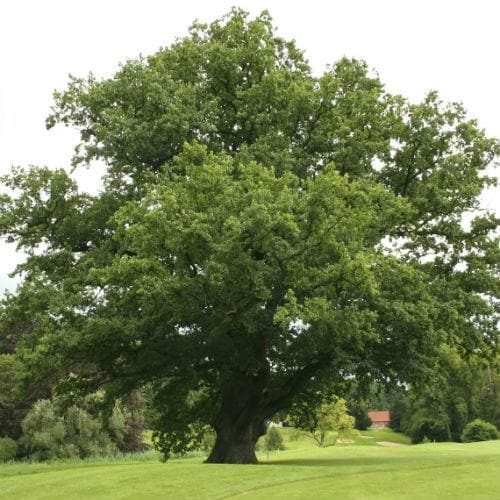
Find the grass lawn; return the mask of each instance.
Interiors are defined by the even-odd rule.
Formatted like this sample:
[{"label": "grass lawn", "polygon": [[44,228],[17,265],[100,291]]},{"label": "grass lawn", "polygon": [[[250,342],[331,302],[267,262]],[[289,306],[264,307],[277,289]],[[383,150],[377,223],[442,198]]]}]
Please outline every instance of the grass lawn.
[{"label": "grass lawn", "polygon": [[11,499],[137,499],[146,498],[199,499],[223,499],[234,498],[257,499],[317,499],[326,498],[353,499],[500,499],[500,441],[466,444],[448,443],[388,448],[376,445],[376,441],[395,441],[392,431],[368,431],[362,435],[373,435],[374,439],[356,439],[352,445],[338,445],[321,449],[305,438],[290,442],[286,451],[260,454],[261,465],[202,465],[202,457],[175,459],[166,464],[160,463],[154,453],[114,460],[61,462],[49,464],[0,464],[0,498]]}]

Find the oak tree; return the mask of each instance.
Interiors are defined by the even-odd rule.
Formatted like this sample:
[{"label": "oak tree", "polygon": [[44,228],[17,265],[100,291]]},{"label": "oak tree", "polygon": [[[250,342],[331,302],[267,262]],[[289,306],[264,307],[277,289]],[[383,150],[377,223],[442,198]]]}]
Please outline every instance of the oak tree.
[{"label": "oak tree", "polygon": [[103,187],[97,196],[82,192],[66,171],[44,168],[16,169],[3,181],[14,193],[0,198],[0,232],[28,255],[17,271],[23,278],[18,290],[4,300],[1,319],[4,331],[24,331],[16,346],[33,378],[54,380],[61,391],[76,393],[104,388],[111,394],[123,394],[146,385],[153,391],[157,417],[155,440],[166,456],[192,448],[210,424],[218,434],[208,462],[254,463],[254,445],[273,415],[322,391],[340,394],[349,379],[416,381],[430,364],[440,344],[454,344],[461,352],[492,353],[498,337],[497,313],[499,249],[494,231],[499,221],[491,214],[478,212],[480,192],[494,181],[485,173],[498,151],[498,144],[467,117],[461,104],[445,104],[433,91],[418,105],[386,92],[378,77],[361,60],[341,59],[317,77],[294,42],[279,38],[266,11],[254,19],[236,8],[210,25],[195,23],[186,37],[150,56],[127,61],[110,79],[72,77],[66,90],[57,93],[47,125],[65,124],[81,131],[72,166],[105,164]]}]

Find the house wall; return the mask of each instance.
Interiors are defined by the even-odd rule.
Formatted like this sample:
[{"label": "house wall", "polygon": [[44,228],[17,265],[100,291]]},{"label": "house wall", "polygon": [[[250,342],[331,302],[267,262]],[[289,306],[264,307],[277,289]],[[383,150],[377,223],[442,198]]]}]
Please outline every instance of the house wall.
[{"label": "house wall", "polygon": [[389,422],[373,422],[371,426],[372,429],[378,429],[387,428],[389,424]]}]

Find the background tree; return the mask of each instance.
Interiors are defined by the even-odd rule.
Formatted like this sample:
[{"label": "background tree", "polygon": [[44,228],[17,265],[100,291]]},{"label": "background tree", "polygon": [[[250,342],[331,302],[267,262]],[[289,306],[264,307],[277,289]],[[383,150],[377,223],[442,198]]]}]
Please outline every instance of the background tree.
[{"label": "background tree", "polygon": [[284,449],[283,439],[280,433],[275,426],[269,427],[265,436],[264,447],[266,451],[273,451],[280,450]]},{"label": "background tree", "polygon": [[437,441],[460,441],[465,425],[479,417],[496,426],[497,410],[492,411],[493,407],[498,408],[498,399],[495,399],[495,380],[498,376],[498,365],[488,363],[474,355],[462,360],[455,349],[444,347],[436,359],[437,366],[430,373],[426,381],[410,387],[408,391],[401,392],[401,397],[391,408],[391,427],[411,435],[413,442],[420,442],[425,438]]},{"label": "background tree", "polygon": [[22,422],[23,434],[20,442],[26,457],[35,460],[44,460],[60,458],[83,458],[100,455],[107,456],[117,453],[117,448],[103,428],[98,419],[93,418],[83,409],[73,406],[64,411],[51,401],[47,400],[40,400],[35,403]]},{"label": "background tree", "polygon": [[20,423],[20,419],[16,417],[17,403],[19,399],[18,392],[22,374],[22,363],[12,354],[0,354],[0,437],[19,437],[16,427],[16,423]]},{"label": "background tree", "polygon": [[349,415],[347,410],[346,401],[341,398],[334,397],[331,401],[325,401],[315,408],[310,405],[296,405],[292,408],[290,416],[293,423],[296,427],[307,432],[309,436],[313,438],[320,447],[326,446],[328,442],[328,437],[331,432],[335,432],[335,439],[348,437],[352,435],[354,430],[355,418]]},{"label": "background tree", "polygon": [[480,393],[478,405],[479,409],[478,413],[479,417],[496,426],[497,429],[500,429],[500,355],[496,359],[492,364],[485,367],[482,374],[483,387]]},{"label": "background tree", "polygon": [[61,122],[81,131],[73,165],[103,161],[107,168],[102,191],[94,196],[79,192],[76,183],[63,171],[44,168],[16,169],[3,181],[18,194],[0,198],[0,232],[29,254],[18,270],[24,279],[16,293],[4,300],[4,313],[30,319],[16,347],[34,378],[57,382],[59,391],[90,392],[102,387],[111,395],[127,394],[148,383],[154,395],[157,443],[166,456],[194,446],[208,423],[218,435],[208,462],[256,462],[254,446],[272,415],[297,403],[307,403],[316,391],[342,394],[346,379],[416,381],[426,373],[442,343],[457,345],[461,351],[492,355],[498,336],[497,315],[499,247],[494,235],[498,220],[485,212],[463,225],[463,217],[478,209],[478,195],[492,180],[484,173],[498,150],[498,143],[484,134],[458,104],[443,104],[434,92],[418,105],[386,93],[381,83],[362,61],[342,59],[321,76],[314,76],[296,44],[277,37],[267,12],[250,21],[246,12],[237,9],[210,25],[193,24],[187,37],[149,57],[129,61],[110,79],[72,78],[66,91],[57,93],[49,127]]},{"label": "background tree", "polygon": [[371,427],[372,423],[371,419],[368,415],[369,408],[365,400],[350,400],[348,404],[349,413],[354,419],[354,427],[358,430],[366,430]]},{"label": "background tree", "polygon": [[384,410],[391,410],[391,420],[393,420],[393,410],[396,406],[395,403],[399,400],[404,389],[394,380],[389,384],[384,381],[371,380],[363,384],[356,380],[352,380],[349,387],[346,398],[349,414],[355,417],[355,427],[359,430],[366,430],[373,424],[368,414],[369,411]]}]

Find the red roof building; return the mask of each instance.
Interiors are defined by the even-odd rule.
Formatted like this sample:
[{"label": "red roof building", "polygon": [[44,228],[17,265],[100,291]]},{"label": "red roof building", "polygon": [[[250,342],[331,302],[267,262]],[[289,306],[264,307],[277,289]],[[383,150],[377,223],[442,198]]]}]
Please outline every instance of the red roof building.
[{"label": "red roof building", "polygon": [[376,429],[388,427],[390,420],[390,411],[368,411],[368,415],[372,422],[371,428]]}]

